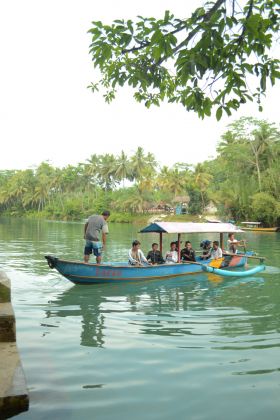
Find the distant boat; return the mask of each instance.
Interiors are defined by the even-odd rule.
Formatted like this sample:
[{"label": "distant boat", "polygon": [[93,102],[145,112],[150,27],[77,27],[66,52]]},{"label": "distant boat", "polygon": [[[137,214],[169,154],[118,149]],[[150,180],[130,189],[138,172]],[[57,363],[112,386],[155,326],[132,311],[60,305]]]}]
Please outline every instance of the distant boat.
[{"label": "distant boat", "polygon": [[[199,258],[194,262],[180,262],[172,264],[165,264],[136,266],[130,265],[126,262],[116,262],[100,264],[85,263],[80,261],[72,261],[61,259],[47,254],[46,258],[50,268],[54,268],[67,279],[76,284],[88,284],[114,282],[139,281],[170,278],[190,274],[200,273],[209,269],[215,260],[200,260]],[[231,224],[225,223],[214,224],[210,223],[183,223],[160,222],[156,223],[152,223],[140,231],[140,233],[159,233],[160,250],[162,251],[162,234],[178,234],[178,253],[180,256],[180,244],[181,234],[186,233],[190,234],[195,233],[219,233],[221,246],[223,248],[223,233],[236,233],[241,231],[237,227]],[[219,275],[224,275],[225,270],[219,271],[219,267],[227,269],[226,276],[235,276],[235,274],[243,276],[254,274],[265,269],[263,262],[264,258],[253,257],[251,252],[239,254],[225,254],[221,265],[209,271]],[[260,265],[251,269],[242,271],[235,271],[235,268],[244,267],[247,263],[247,258],[256,258],[260,260]]]},{"label": "distant boat", "polygon": [[278,232],[280,229],[279,227],[263,227],[261,222],[255,222],[247,221],[241,223],[242,225],[242,230],[252,231],[261,232]]},{"label": "distant boat", "polygon": [[222,221],[217,219],[211,218],[205,218],[206,222],[211,223],[222,223]]}]

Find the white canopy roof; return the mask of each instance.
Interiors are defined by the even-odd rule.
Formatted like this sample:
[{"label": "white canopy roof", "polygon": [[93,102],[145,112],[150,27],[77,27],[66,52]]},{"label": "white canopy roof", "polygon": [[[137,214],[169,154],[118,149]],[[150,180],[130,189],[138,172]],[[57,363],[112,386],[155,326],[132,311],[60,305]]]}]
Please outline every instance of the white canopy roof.
[{"label": "white canopy roof", "polygon": [[161,233],[159,232],[166,233],[238,233],[243,231],[236,226],[230,223],[197,223],[189,222],[185,223],[177,222],[157,222],[151,224],[145,228],[140,231],[141,233],[156,232]]},{"label": "white canopy roof", "polygon": [[253,222],[248,221],[244,222],[241,222],[241,224],[254,225],[259,225],[262,223],[260,222]]}]

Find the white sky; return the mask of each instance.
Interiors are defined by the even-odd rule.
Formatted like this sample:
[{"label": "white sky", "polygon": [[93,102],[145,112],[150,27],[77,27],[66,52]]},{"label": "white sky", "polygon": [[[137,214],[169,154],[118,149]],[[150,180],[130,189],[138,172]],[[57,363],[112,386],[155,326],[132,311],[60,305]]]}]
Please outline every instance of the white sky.
[{"label": "white sky", "polygon": [[56,166],[85,162],[93,153],[101,154],[107,152],[119,154],[122,149],[129,155],[141,146],[148,152],[153,152],[159,162],[170,166],[176,162],[196,163],[215,155],[216,145],[227,124],[243,115],[256,117],[279,123],[278,97],[280,92],[279,84],[270,91],[264,103],[264,112],[259,113],[256,104],[246,106],[229,118],[224,118],[218,123],[214,117],[201,120],[193,113],[187,113],[181,105],[166,104],[148,109],[142,104],[136,103],[130,91],[120,89],[116,99],[111,105],[106,105],[101,95],[92,93],[86,88],[91,82],[96,80],[89,52],[90,36],[87,32],[93,20],[100,20],[107,23],[119,18],[132,19],[138,15],[162,17],[165,10],[169,9],[179,17],[187,17],[193,9],[201,4],[201,0],[188,1],[184,0],[108,0],[104,1],[84,0],[3,0],[0,5],[0,52],[1,56],[0,79],[0,169],[21,169],[38,165],[45,160]]}]

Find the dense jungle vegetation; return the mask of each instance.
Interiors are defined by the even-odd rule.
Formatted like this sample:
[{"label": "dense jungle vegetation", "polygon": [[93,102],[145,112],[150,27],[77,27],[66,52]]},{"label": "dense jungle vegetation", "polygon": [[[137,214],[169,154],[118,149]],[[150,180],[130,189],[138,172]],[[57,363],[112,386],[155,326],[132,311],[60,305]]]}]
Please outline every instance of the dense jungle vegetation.
[{"label": "dense jungle vegetation", "polygon": [[101,211],[106,208],[112,211],[111,221],[129,222],[139,215],[151,212],[152,207],[163,206],[175,207],[179,200],[188,202],[187,211],[190,215],[205,214],[210,203],[216,206],[220,217],[237,220],[256,219],[268,225],[280,223],[280,185],[279,181],[280,169],[280,133],[275,124],[262,120],[244,117],[231,124],[218,143],[216,158],[193,166],[186,162],[179,162],[171,167],[160,166],[153,154],[147,153],[140,146],[130,158],[123,150],[117,157],[111,154],[91,155],[87,161],[76,166],[69,165],[62,168],[54,167],[47,162],[42,162],[36,169],[14,170],[0,170],[0,215],[27,216],[63,220],[79,220]]}]

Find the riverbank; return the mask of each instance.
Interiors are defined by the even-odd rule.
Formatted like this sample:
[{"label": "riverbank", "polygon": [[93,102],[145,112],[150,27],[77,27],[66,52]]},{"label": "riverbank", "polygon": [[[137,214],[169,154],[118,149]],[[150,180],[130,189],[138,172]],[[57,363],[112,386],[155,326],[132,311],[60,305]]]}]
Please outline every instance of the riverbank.
[{"label": "riverbank", "polygon": [[[205,222],[207,217],[207,216],[184,214],[186,215],[178,215],[165,213],[155,214],[141,214],[119,213],[112,212],[109,219],[110,223],[123,223],[140,225],[144,225],[150,222],[155,221],[182,222]],[[86,214],[84,216],[72,218],[67,218],[55,217],[51,218],[47,216],[42,213],[26,213],[21,215],[17,214],[0,214],[0,217],[15,218],[13,217],[32,220],[48,220],[61,221],[66,222],[83,221],[90,215]]]}]

